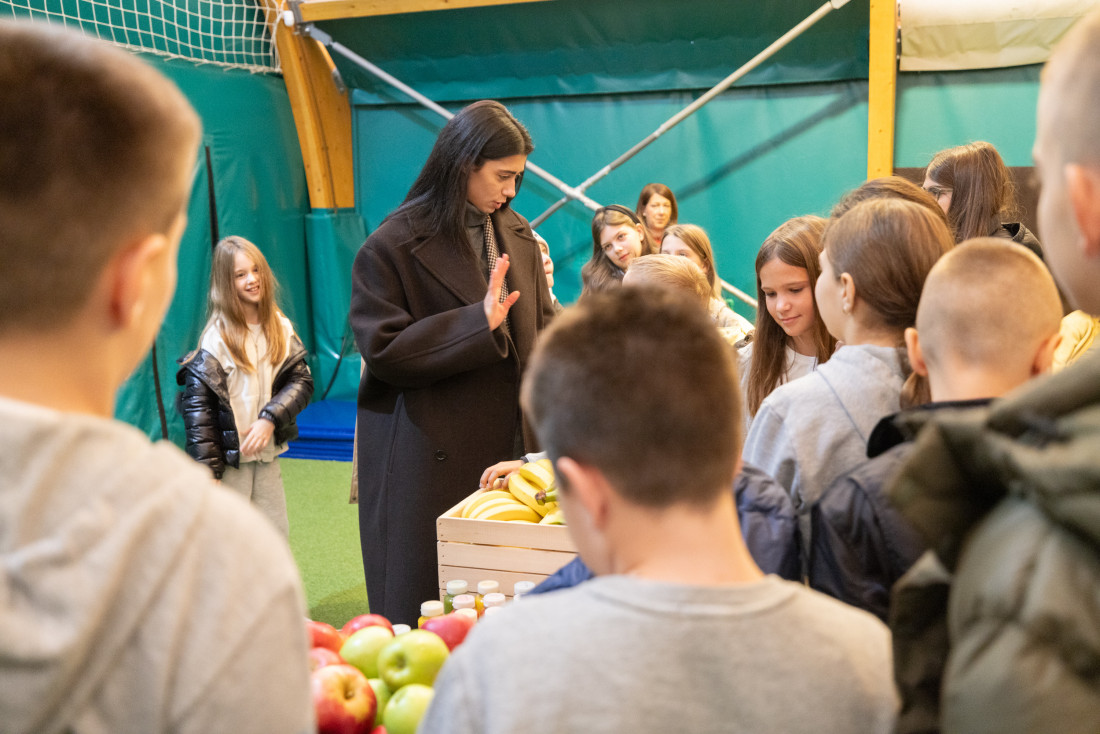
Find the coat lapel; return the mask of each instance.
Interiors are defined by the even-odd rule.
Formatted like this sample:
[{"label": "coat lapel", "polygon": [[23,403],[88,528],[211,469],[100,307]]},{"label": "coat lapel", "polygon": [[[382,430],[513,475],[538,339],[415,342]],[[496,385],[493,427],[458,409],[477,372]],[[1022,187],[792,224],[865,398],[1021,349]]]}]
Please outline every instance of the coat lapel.
[{"label": "coat lapel", "polygon": [[464,257],[454,250],[453,244],[436,238],[428,238],[411,248],[411,253],[429,273],[458,298],[466,304],[472,304],[483,300],[489,285],[472,257]]}]

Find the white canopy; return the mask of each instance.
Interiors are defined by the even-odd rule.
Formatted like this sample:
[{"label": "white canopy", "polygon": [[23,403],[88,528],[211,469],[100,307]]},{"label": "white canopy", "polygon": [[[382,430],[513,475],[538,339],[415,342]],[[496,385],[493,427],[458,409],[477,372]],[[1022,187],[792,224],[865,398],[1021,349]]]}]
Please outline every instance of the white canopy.
[{"label": "white canopy", "polygon": [[1078,19],[1100,5],[1100,0],[900,0],[899,5],[901,40],[900,70],[905,71],[934,71],[1007,67],[1046,62],[1053,46]]}]

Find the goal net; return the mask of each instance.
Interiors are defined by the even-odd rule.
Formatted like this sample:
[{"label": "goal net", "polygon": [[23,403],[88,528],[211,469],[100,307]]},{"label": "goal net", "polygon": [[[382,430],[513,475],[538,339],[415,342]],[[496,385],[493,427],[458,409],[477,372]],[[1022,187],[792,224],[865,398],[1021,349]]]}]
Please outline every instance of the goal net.
[{"label": "goal net", "polygon": [[91,35],[131,50],[258,72],[279,71],[279,64],[274,43],[266,23],[264,8],[258,0],[0,0],[0,16],[29,18],[76,27]]}]

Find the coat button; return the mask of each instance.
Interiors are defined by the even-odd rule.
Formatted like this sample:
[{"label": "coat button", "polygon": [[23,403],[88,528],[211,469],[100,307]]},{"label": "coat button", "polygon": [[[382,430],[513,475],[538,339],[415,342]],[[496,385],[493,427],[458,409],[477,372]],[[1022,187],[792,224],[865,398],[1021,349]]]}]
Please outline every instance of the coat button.
[{"label": "coat button", "polygon": [[443,461],[447,459],[447,453],[441,450],[437,450],[434,455],[435,459],[438,461]]}]

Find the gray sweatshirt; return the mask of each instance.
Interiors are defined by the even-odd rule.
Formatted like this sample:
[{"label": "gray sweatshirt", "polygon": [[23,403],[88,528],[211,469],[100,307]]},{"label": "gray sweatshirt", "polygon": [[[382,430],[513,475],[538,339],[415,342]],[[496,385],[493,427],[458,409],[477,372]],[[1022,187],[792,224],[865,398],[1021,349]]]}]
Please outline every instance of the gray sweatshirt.
[{"label": "gray sweatshirt", "polygon": [[892,730],[896,706],[889,633],[883,624],[867,613],[772,575],[754,583],[709,587],[665,583],[624,576],[602,576],[572,588],[521,599],[479,624],[445,664],[435,686],[435,697],[418,732],[422,734],[534,734],[564,732],[676,732],[736,734],[742,732],[837,732],[884,733]]},{"label": "gray sweatshirt", "polygon": [[0,397],[0,731],[5,732],[264,732],[313,732],[303,600],[297,571],[285,542],[245,500],[213,484],[207,471],[169,443],[154,444],[130,426],[103,418],[64,413]]},{"label": "gray sweatshirt", "polygon": [[895,348],[866,345],[845,345],[809,375],[780,386],[762,404],[750,427],[743,450],[743,460],[763,470],[788,489],[797,508],[804,512],[835,479],[867,461],[866,447],[869,434],[880,419],[899,410],[900,393],[904,380],[898,353]]}]

